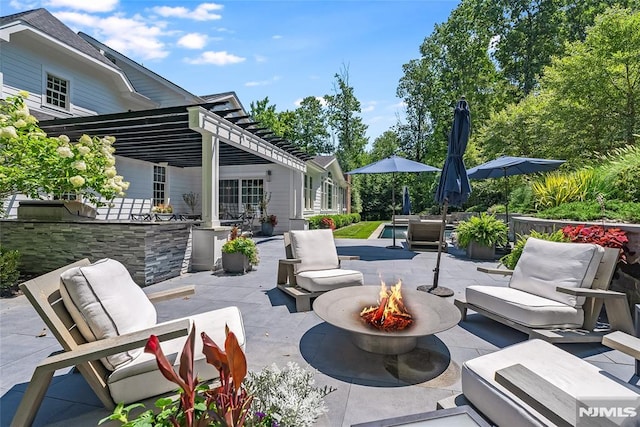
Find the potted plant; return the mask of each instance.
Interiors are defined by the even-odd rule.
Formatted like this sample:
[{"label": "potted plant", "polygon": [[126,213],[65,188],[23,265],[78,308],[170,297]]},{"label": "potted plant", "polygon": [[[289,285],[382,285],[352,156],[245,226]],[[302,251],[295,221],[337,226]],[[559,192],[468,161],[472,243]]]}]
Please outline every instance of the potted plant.
[{"label": "potted plant", "polygon": [[[0,165],[0,194],[23,193],[33,200],[21,202],[18,212],[19,217],[23,218],[27,215],[34,219],[34,205],[43,204],[55,210],[67,210],[68,214],[52,213],[61,219],[66,216],[95,216],[95,209],[86,209],[82,202],[88,201],[95,207],[104,205],[117,196],[122,197],[129,186],[117,172],[115,167],[114,146],[115,138],[108,136],[101,138],[84,135],[73,143],[65,134],[58,137],[49,137],[41,129],[36,118],[31,115],[25,101],[28,96],[27,92],[21,92],[16,96],[10,96],[0,102],[0,144],[3,148],[2,161]],[[64,199],[77,199],[69,201]]]},{"label": "potted plant", "polygon": [[473,216],[469,220],[460,222],[456,230],[457,238],[459,247],[467,249],[467,255],[473,259],[495,259],[495,248],[497,244],[504,245],[508,243],[508,228],[506,224],[492,215],[481,213],[480,216]]},{"label": "potted plant", "polygon": [[271,199],[271,193],[266,193],[263,197],[259,203],[260,214],[261,230],[262,235],[267,236],[272,236],[274,227],[277,225],[277,217],[274,215],[269,215],[267,209],[269,203]]},{"label": "potted plant", "polygon": [[259,261],[258,256],[258,251],[255,242],[251,239],[240,235],[238,227],[234,227],[231,232],[227,241],[222,247],[222,266],[224,271],[228,273],[243,274],[251,270],[253,265],[257,265]]}]

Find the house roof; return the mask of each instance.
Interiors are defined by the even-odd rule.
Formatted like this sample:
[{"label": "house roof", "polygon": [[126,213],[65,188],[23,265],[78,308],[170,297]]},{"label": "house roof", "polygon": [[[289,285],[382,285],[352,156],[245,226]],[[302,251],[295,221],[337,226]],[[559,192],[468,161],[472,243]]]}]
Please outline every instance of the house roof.
[{"label": "house roof", "polygon": [[336,161],[336,157],[332,155],[324,156],[318,155],[320,156],[314,156],[312,160],[321,167],[326,169],[332,162]]},{"label": "house roof", "polygon": [[44,8],[40,8],[0,17],[0,27],[15,22],[22,22],[46,34],[94,59],[99,61],[120,72],[121,70],[107,58],[100,54],[93,46],[83,39]]},{"label": "house roof", "polygon": [[[260,135],[252,126],[243,127],[235,124],[227,119],[228,110],[222,109],[227,101],[221,101],[204,104],[190,105],[94,116],[87,116],[45,121],[40,122],[40,127],[50,136],[66,135],[72,140],[76,140],[83,134],[94,136],[104,136],[108,135],[116,137],[114,145],[117,155],[155,163],[167,162],[170,166],[185,167],[202,166],[202,135],[190,127],[189,109],[193,107],[202,107],[241,131],[246,132],[304,162],[312,158],[285,141]],[[271,159],[262,157],[224,142],[222,137],[219,149],[219,162],[220,166],[273,163]]]}]

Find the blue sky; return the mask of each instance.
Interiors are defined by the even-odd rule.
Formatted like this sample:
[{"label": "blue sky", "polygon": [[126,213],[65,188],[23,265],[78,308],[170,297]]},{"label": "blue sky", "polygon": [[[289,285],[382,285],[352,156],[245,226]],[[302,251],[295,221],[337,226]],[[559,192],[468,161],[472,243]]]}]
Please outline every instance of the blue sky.
[{"label": "blue sky", "polygon": [[302,0],[293,1],[245,0],[206,2],[195,0],[13,0],[1,10],[3,15],[40,7],[46,8],[75,31],[83,31],[196,95],[235,91],[248,111],[251,102],[267,97],[281,111],[296,108],[296,102],[307,96],[322,96],[333,92],[335,74],[348,67],[349,81],[362,105],[362,118],[367,125],[370,142],[396,123],[404,109],[395,95],[403,64],[419,56],[419,47],[426,36],[430,35],[435,24],[444,22],[460,0],[346,0],[324,1]]}]

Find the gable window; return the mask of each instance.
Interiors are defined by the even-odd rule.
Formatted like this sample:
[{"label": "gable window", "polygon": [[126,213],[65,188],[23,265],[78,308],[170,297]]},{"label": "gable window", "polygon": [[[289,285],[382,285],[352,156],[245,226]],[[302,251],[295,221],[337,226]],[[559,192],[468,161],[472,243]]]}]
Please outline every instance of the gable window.
[{"label": "gable window", "polygon": [[165,204],[166,200],[166,167],[162,166],[154,165],[153,188],[153,207],[161,204]]},{"label": "gable window", "polygon": [[48,73],[47,72],[46,93],[46,102],[47,104],[58,108],[69,109],[69,83],[68,81]]}]

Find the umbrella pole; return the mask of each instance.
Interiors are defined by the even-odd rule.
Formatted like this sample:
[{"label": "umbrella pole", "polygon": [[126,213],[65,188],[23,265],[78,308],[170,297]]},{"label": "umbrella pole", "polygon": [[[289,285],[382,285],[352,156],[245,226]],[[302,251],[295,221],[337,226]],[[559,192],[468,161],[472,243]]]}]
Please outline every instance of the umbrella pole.
[{"label": "umbrella pole", "polygon": [[402,249],[402,247],[396,245],[396,229],[395,214],[396,210],[395,205],[395,173],[392,173],[392,230],[393,238],[392,242],[393,242],[391,246],[387,246],[387,248],[392,249]]},{"label": "umbrella pole", "polygon": [[446,223],[446,218],[448,207],[448,199],[445,197],[443,206],[442,219],[438,247],[436,266],[434,269],[433,286],[429,287],[426,285],[418,286],[417,290],[425,291],[437,296],[444,297],[448,297],[454,294],[453,290],[445,287],[438,287],[440,263],[443,246]]}]

